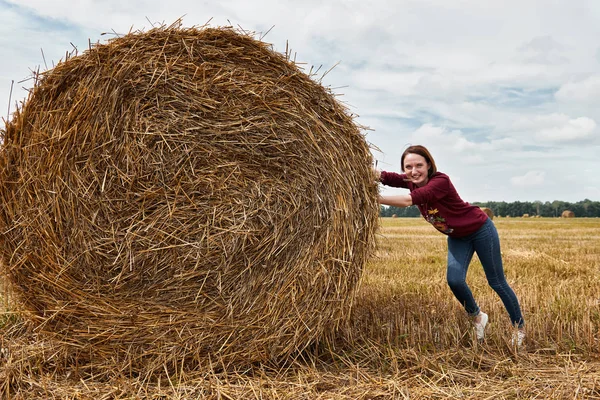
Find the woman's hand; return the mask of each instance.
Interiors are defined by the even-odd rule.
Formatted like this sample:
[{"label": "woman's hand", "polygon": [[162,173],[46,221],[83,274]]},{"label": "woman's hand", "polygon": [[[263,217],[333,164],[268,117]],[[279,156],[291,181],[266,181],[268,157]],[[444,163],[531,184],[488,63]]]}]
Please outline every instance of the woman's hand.
[{"label": "woman's hand", "polygon": [[374,179],[376,182],[380,182],[381,176],[381,170],[376,169],[378,168],[373,167],[372,170],[374,178]]}]

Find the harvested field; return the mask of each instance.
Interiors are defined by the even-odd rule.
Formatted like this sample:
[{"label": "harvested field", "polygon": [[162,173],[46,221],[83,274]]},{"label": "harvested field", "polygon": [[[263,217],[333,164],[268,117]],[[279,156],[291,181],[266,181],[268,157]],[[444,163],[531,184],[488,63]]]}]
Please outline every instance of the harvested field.
[{"label": "harvested field", "polygon": [[502,243],[507,277],[522,303],[528,334],[526,350],[517,352],[511,348],[509,319],[496,294],[488,287],[480,264],[474,260],[469,271],[468,280],[481,306],[491,316],[485,344],[475,344],[468,320],[445,284],[445,238],[421,219],[389,218],[382,220],[377,254],[368,264],[355,302],[350,325],[344,327],[332,341],[308,349],[285,360],[228,369],[208,368],[149,378],[121,371],[112,376],[94,377],[92,369],[72,364],[66,355],[52,352],[53,344],[42,341],[24,323],[9,313],[2,315],[2,347],[6,349],[0,362],[0,392],[4,397],[31,398],[123,399],[127,398],[290,399],[518,399],[600,399],[600,219],[551,219],[494,218]]}]

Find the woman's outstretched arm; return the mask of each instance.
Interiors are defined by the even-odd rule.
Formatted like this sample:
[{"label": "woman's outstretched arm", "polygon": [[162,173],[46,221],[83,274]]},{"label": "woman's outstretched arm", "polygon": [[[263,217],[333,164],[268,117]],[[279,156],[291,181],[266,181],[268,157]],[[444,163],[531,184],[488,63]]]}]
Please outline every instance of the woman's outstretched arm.
[{"label": "woman's outstretched arm", "polygon": [[400,195],[379,196],[379,203],[386,205],[400,207],[408,207],[413,205],[412,198],[410,194],[404,194]]}]

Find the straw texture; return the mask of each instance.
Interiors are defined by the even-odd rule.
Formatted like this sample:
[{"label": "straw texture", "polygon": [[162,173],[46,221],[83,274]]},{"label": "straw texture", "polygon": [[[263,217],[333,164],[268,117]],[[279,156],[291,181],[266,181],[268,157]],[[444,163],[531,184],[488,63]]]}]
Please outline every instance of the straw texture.
[{"label": "straw texture", "polygon": [[378,212],[377,187],[372,177],[370,149],[359,127],[333,94],[266,43],[231,28],[185,28],[175,25],[136,32],[99,44],[40,75],[27,100],[6,127],[0,158],[0,219],[2,268],[11,292],[38,331],[75,349],[79,357],[123,360],[131,369],[160,370],[166,363],[217,358],[222,362],[250,362],[288,356],[336,329],[346,319],[364,265],[373,248]]},{"label": "straw texture", "polygon": [[494,216],[493,210],[489,208],[485,207],[480,207],[483,212],[491,219],[493,220]]}]

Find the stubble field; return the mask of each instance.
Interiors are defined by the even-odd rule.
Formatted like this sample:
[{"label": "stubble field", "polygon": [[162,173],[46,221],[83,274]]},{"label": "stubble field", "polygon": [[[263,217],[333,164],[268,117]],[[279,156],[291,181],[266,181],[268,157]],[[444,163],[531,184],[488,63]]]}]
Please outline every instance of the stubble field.
[{"label": "stubble field", "polygon": [[0,317],[0,398],[122,399],[389,399],[600,399],[600,219],[498,218],[494,220],[500,235],[506,276],[521,302],[527,330],[526,348],[517,350],[510,346],[512,327],[500,300],[487,283],[481,266],[475,256],[466,277],[480,306],[490,317],[485,343],[476,343],[469,321],[445,283],[446,238],[421,219],[381,219],[377,254],[368,265],[355,301],[351,322],[332,337],[294,358],[267,365],[247,365],[225,371],[212,368],[159,377],[125,376],[96,377],[87,372],[81,373],[78,365],[65,358],[14,314],[7,293],[2,292],[3,313]]}]

